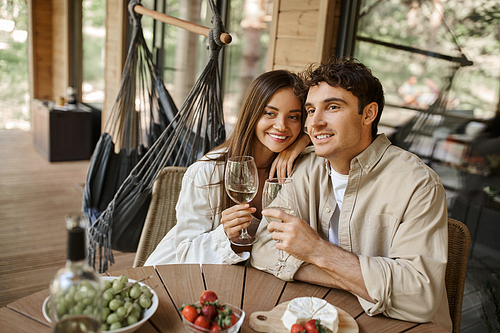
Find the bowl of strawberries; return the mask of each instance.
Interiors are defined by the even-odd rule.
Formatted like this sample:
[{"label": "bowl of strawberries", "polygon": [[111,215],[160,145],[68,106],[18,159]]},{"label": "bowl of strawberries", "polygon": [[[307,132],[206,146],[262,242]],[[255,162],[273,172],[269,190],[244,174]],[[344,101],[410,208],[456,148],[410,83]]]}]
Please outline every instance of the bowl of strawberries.
[{"label": "bowl of strawberries", "polygon": [[228,333],[237,333],[244,321],[245,313],[242,309],[227,303],[221,304],[216,293],[206,289],[200,296],[200,301],[193,304],[184,304],[179,310],[181,313],[184,326],[188,332],[195,333],[209,333],[213,332]]}]

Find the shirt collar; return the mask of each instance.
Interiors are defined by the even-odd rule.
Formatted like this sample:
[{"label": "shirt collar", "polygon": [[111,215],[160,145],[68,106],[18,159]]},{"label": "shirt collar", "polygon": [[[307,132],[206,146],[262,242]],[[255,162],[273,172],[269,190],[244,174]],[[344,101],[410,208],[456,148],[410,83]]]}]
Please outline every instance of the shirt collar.
[{"label": "shirt collar", "polygon": [[[351,161],[351,167],[353,162],[353,161],[357,160],[361,167],[365,172],[369,172],[377,163],[382,157],[384,153],[391,144],[391,143],[384,133],[377,135],[376,139],[362,152]],[[330,176],[331,174],[330,169],[330,165],[327,159],[324,159],[324,166],[327,171]]]},{"label": "shirt collar", "polygon": [[378,135],[374,141],[362,152],[351,161],[351,165],[356,159],[364,172],[368,173],[378,162],[382,157],[384,153],[391,144],[391,143],[384,133]]}]

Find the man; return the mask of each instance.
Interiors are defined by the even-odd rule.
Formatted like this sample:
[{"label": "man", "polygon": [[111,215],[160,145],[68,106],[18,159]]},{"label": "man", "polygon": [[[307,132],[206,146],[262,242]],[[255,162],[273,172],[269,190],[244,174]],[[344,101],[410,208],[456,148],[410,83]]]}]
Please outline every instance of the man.
[{"label": "man", "polygon": [[293,279],[346,290],[357,296],[361,305],[369,315],[383,314],[393,318],[417,322],[433,322],[451,331],[452,327],[449,312],[444,279],[447,260],[448,233],[445,191],[438,176],[416,156],[391,144],[384,134],[377,135],[377,127],[384,105],[384,93],[380,83],[364,65],[349,57],[321,64],[318,68],[309,67],[305,73],[305,82],[308,89],[306,102],[307,128],[316,153],[307,155],[298,162],[293,177],[298,197],[299,218],[274,209],[263,210],[263,216],[279,218],[286,223],[261,221],[258,233],[259,241],[253,246],[251,264],[262,270],[276,259],[276,249],[283,249],[290,255],[286,264],[296,268],[292,271],[275,274],[286,281]]}]

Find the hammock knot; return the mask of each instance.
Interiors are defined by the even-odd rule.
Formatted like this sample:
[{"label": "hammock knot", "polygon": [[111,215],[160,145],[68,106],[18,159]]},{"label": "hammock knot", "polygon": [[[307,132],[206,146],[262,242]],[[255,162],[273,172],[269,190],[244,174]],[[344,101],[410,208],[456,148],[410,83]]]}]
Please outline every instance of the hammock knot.
[{"label": "hammock knot", "polygon": [[134,25],[135,26],[141,26],[141,19],[142,15],[139,14],[134,11],[134,7],[137,5],[141,5],[141,0],[130,0],[129,4],[128,5],[128,10],[130,14],[130,20]]},{"label": "hammock knot", "polygon": [[213,15],[212,20],[212,27],[209,32],[209,47],[211,51],[211,57],[217,57],[220,50],[224,44],[220,39],[221,34],[226,32],[223,23],[222,19],[218,12],[216,7],[213,1],[209,1]]}]

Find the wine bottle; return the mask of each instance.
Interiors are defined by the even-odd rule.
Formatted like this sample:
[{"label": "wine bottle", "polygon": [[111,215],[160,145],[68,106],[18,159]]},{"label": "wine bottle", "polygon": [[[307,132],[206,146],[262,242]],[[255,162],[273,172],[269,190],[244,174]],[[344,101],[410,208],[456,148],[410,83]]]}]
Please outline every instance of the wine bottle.
[{"label": "wine bottle", "polygon": [[78,213],[69,214],[65,217],[66,227],[68,231],[67,260],[66,266],[59,270],[50,285],[51,299],[51,315],[53,332],[86,333],[94,333],[101,332],[102,306],[102,296],[104,285],[101,279],[91,267],[85,261],[87,219],[84,214]]}]

